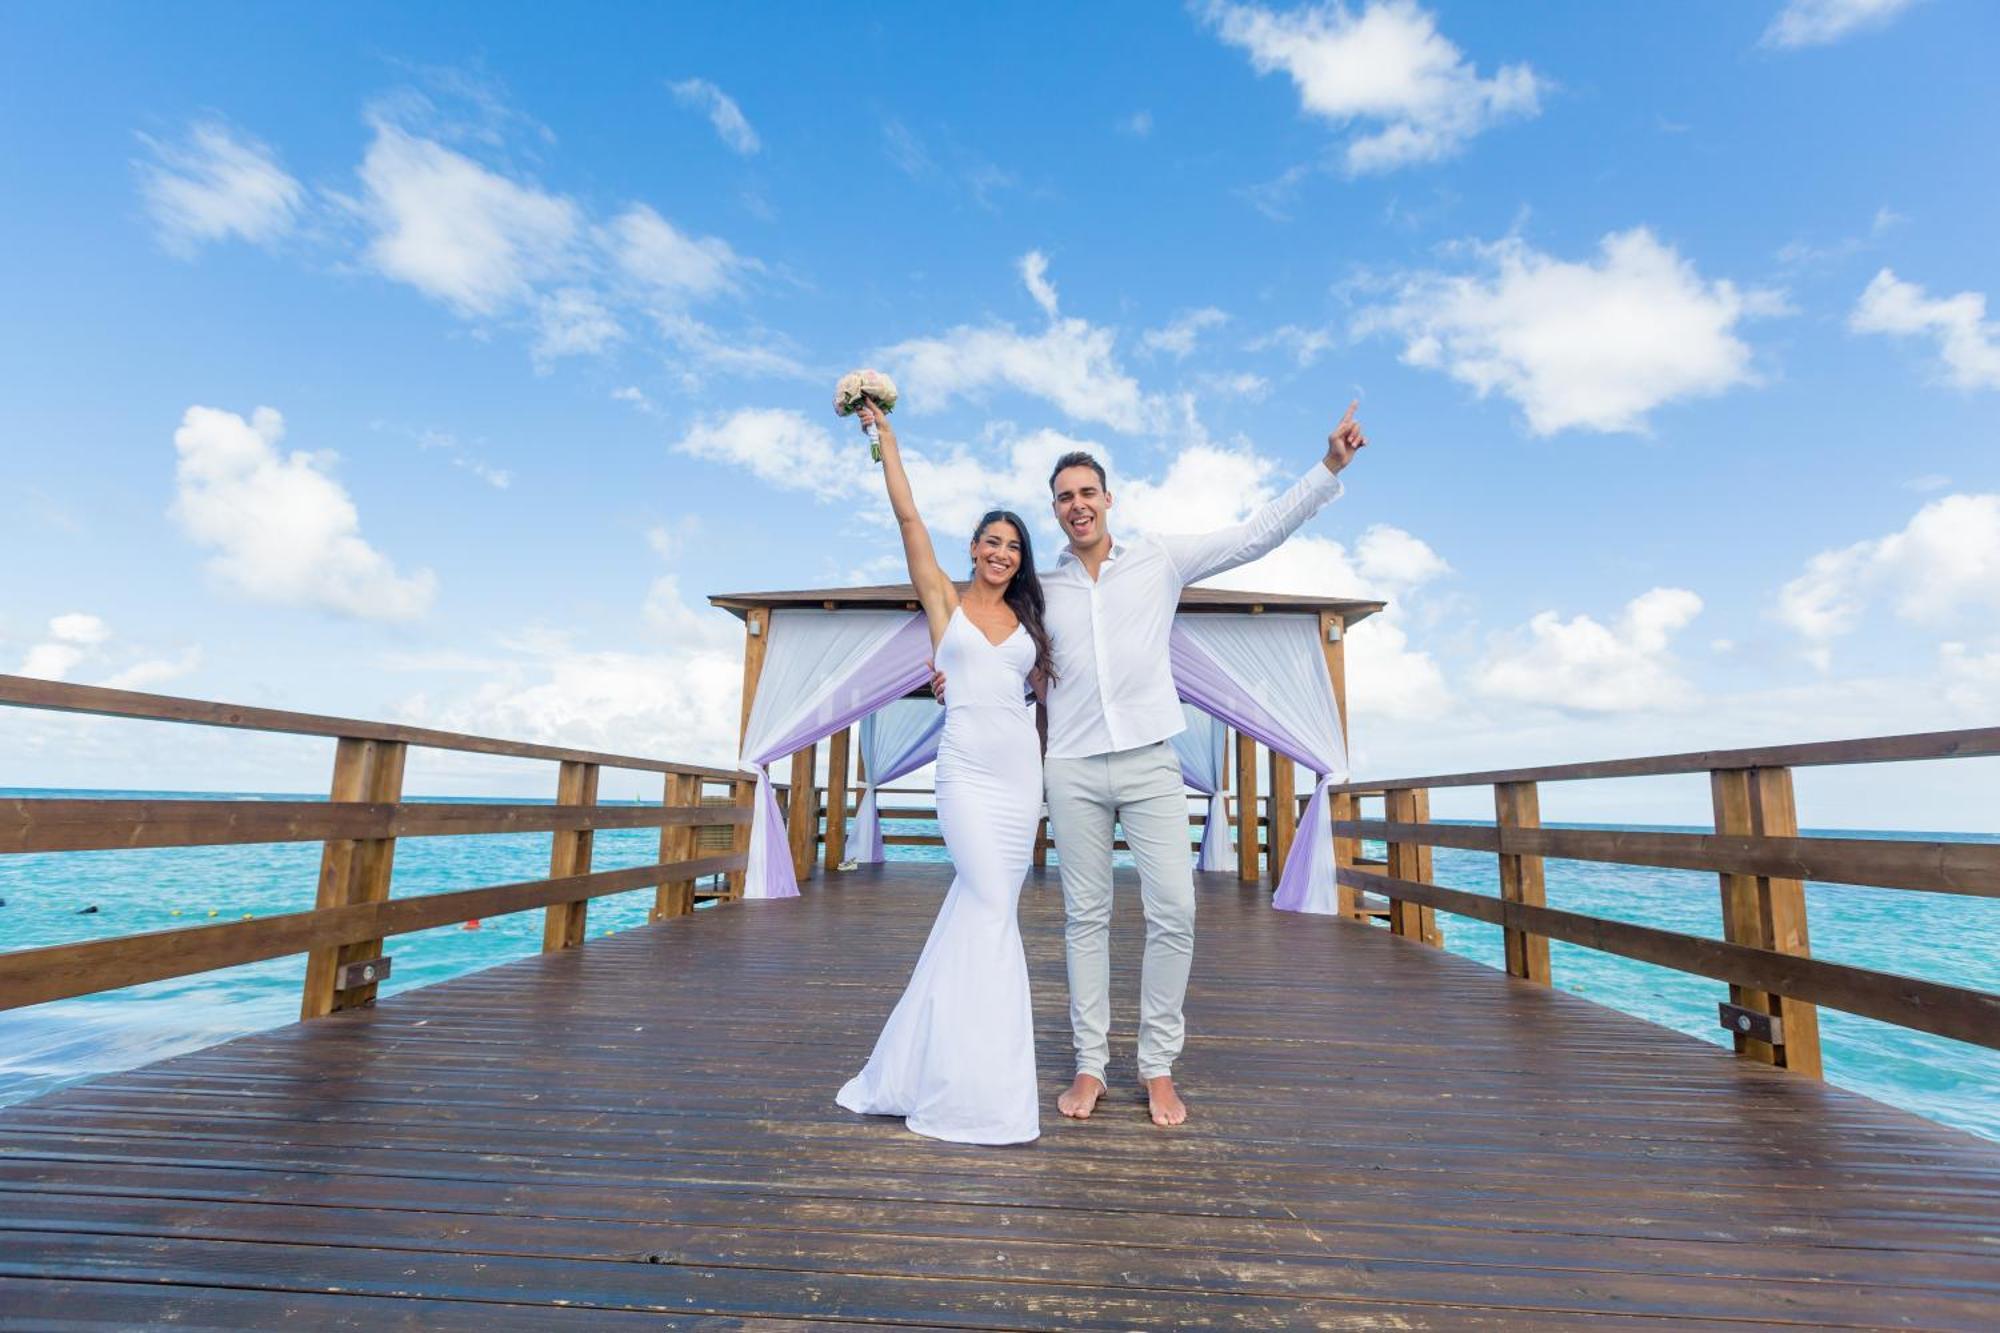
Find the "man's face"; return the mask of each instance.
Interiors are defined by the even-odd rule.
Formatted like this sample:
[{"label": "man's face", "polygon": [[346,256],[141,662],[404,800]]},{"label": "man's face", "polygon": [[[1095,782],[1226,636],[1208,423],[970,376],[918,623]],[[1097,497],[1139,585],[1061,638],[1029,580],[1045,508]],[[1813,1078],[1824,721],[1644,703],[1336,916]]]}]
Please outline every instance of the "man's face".
[{"label": "man's face", "polygon": [[1087,548],[1102,540],[1105,533],[1104,518],[1113,501],[1110,493],[1105,490],[1095,469],[1086,465],[1076,465],[1060,471],[1052,484],[1054,517],[1073,546]]}]

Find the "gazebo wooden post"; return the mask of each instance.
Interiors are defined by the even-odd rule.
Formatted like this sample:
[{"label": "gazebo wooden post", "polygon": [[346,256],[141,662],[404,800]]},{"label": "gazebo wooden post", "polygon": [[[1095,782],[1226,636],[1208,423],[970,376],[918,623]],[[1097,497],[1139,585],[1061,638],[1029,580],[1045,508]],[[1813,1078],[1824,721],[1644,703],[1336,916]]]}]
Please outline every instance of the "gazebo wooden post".
[{"label": "gazebo wooden post", "polygon": [[817,742],[803,747],[792,755],[787,816],[789,845],[795,873],[802,880],[812,873],[818,831],[816,772]]},{"label": "gazebo wooden post", "polygon": [[1281,875],[1283,862],[1289,853],[1296,832],[1298,816],[1296,789],[1295,763],[1291,758],[1275,750],[1269,750],[1269,837],[1270,857],[1268,872],[1274,889]]},{"label": "gazebo wooden post", "polygon": [[[744,619],[746,632],[741,714],[739,733],[739,748],[745,739],[767,650],[771,611],[764,607],[754,607],[745,612]],[[747,855],[750,843],[750,825],[746,823],[735,827],[732,845],[733,855]],[[742,897],[745,886],[745,873],[739,869],[728,873],[727,882],[732,899]],[[741,804],[749,804],[754,799],[755,783],[739,783],[736,789],[736,800]]]},{"label": "gazebo wooden post", "polygon": [[1260,832],[1257,786],[1256,741],[1251,735],[1239,731],[1237,735],[1237,834],[1239,883],[1255,884],[1260,876]]},{"label": "gazebo wooden post", "polygon": [[[1319,615],[1320,641],[1337,707],[1343,750],[1350,752],[1344,659],[1345,623],[1339,612],[1321,611]],[[1336,884],[1336,911],[1341,916],[1358,919],[1363,916],[1359,891],[1343,884]],[[1335,837],[1334,860],[1336,873],[1355,864],[1360,854],[1359,840]],[[1337,793],[1330,800],[1330,817],[1337,821],[1359,818],[1359,800],[1351,794]]]},{"label": "gazebo wooden post", "polygon": [[846,858],[848,775],[852,731],[850,727],[834,733],[829,742],[828,780],[826,790],[826,821],[824,866],[829,871],[835,870]]}]

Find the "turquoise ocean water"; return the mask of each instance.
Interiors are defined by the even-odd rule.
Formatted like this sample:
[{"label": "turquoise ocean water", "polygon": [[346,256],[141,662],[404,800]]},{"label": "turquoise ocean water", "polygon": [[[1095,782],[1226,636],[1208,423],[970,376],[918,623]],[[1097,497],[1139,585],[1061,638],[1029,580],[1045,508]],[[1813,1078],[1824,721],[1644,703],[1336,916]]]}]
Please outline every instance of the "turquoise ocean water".
[{"label": "turquoise ocean water", "polygon": [[[0,951],[304,910],[313,902],[320,854],[317,843],[0,856]],[[297,956],[0,1014],[0,1104],[296,1019],[304,963]],[[1813,884],[1807,887],[1813,952],[1823,958],[1989,991],[2000,991],[2000,900]],[[1824,1009],[1821,1018],[1829,1081],[2000,1141],[2000,1053]],[[1550,905],[1719,939],[1721,918],[1714,875],[1549,860]],[[1722,1046],[1728,1039],[1714,1021],[1722,984],[1556,942],[1551,951],[1557,986]],[[399,897],[544,877],[549,866],[550,834],[409,839],[398,842],[393,891]],[[542,912],[487,920],[478,931],[448,927],[392,939],[393,973],[382,992],[401,991],[539,951]],[[657,859],[657,830],[601,831],[595,841],[594,870],[651,864]],[[1491,855],[1437,849],[1436,879],[1453,887],[1497,895],[1497,871]],[[644,923],[654,893],[649,889],[593,901],[588,918],[591,938]],[[1497,967],[1503,957],[1499,929],[1460,917],[1442,916],[1448,949]],[[0,789],[0,796],[189,797],[188,793]],[[1844,835],[2000,842],[1995,835],[1840,832]],[[903,859],[943,860],[942,848],[891,848]],[[211,795],[216,800],[307,799],[311,796]],[[934,826],[889,822],[889,832],[934,832]]]}]

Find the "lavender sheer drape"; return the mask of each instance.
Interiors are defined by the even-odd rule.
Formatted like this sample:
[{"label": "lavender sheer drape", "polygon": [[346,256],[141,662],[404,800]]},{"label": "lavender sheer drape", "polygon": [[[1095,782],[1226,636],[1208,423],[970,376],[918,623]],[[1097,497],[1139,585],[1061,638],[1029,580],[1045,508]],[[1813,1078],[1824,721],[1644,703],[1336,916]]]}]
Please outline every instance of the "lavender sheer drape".
[{"label": "lavender sheer drape", "polygon": [[1338,712],[1319,639],[1317,617],[1278,615],[1203,614],[1178,617],[1172,630],[1170,650],[1176,684],[1183,700],[1311,769],[1317,775],[1312,797],[1280,875],[1273,906],[1288,910],[1330,914],[1338,910],[1327,787],[1347,778],[1347,761]]},{"label": "lavender sheer drape", "polygon": [[1236,869],[1236,859],[1229,835],[1226,794],[1221,787],[1226,763],[1226,725],[1185,701],[1182,705],[1188,728],[1172,739],[1186,784],[1207,798],[1207,813],[1196,868],[1203,871],[1230,871]]},{"label": "lavender sheer drape", "polygon": [[857,810],[854,833],[849,843],[853,861],[864,864],[879,863],[885,860],[876,789],[930,763],[937,755],[944,727],[944,709],[931,698],[897,699],[861,720],[859,748],[865,774],[864,788]]},{"label": "lavender sheer drape", "polygon": [[744,895],[759,898],[796,896],[799,891],[784,824],[766,766],[827,736],[908,693],[929,678],[930,638],[924,615],[898,611],[786,608],[772,612],[766,632],[769,638],[740,760],[757,778]]}]

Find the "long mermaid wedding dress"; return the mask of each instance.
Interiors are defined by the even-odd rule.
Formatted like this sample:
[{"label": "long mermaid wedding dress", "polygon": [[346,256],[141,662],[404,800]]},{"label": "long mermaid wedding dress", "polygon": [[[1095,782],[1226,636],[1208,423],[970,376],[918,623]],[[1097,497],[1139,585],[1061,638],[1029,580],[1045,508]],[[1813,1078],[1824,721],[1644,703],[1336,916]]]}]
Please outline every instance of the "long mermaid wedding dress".
[{"label": "long mermaid wedding dress", "polygon": [[838,1092],[838,1104],[857,1113],[904,1116],[909,1130],[934,1138],[973,1144],[1016,1144],[1037,1138],[1039,1125],[1030,992],[1017,908],[1042,804],[1042,770],[1032,702],[1024,702],[1025,682],[1036,657],[1031,638],[1021,627],[996,646],[960,611],[954,611],[937,646],[935,664],[951,681],[935,776],[939,824],[956,873],[908,985],[881,1032],[864,1069]]}]

